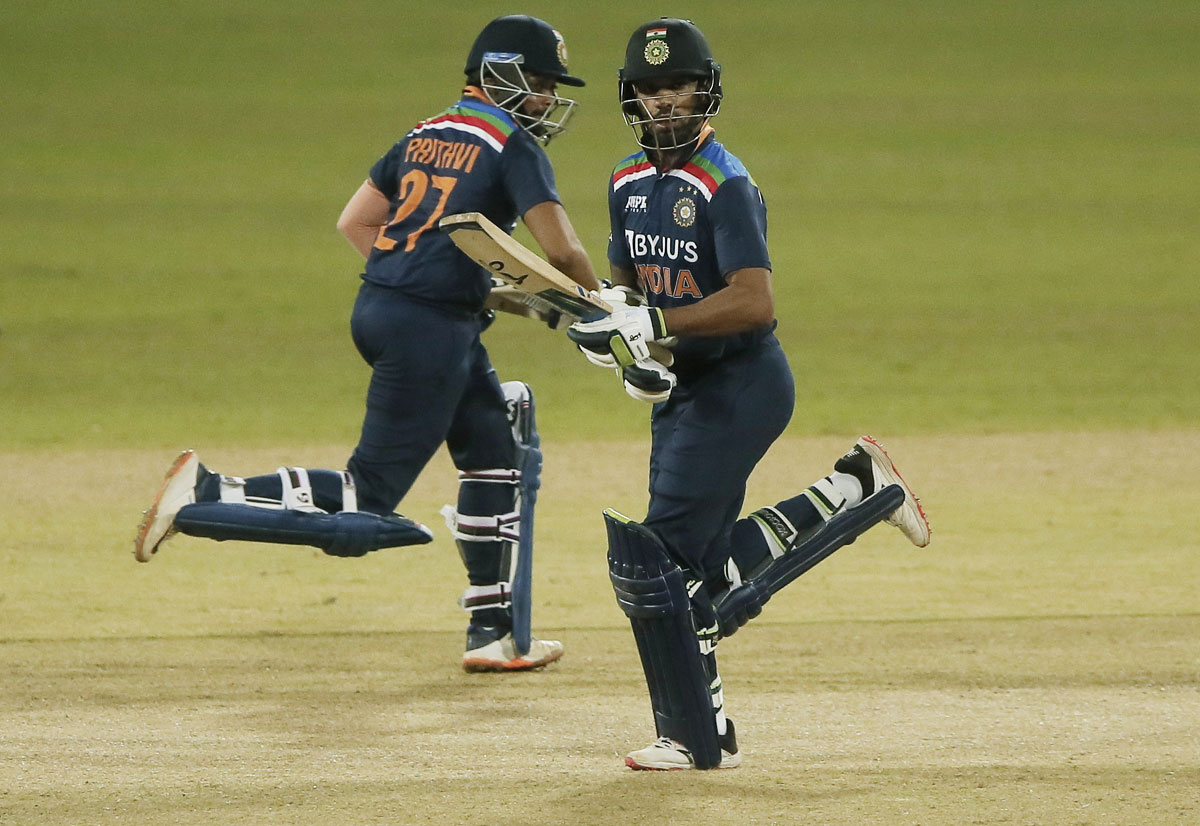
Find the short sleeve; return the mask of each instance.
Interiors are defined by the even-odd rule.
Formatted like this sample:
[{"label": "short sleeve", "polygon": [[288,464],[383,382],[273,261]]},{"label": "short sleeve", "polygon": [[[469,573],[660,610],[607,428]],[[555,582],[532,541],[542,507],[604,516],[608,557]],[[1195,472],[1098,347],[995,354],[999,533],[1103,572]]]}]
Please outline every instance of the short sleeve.
[{"label": "short sleeve", "polygon": [[501,160],[502,174],[505,188],[519,216],[523,216],[530,208],[547,201],[561,202],[556,188],[553,170],[545,151],[525,132],[513,132],[505,145]]},{"label": "short sleeve", "polygon": [[375,186],[391,201],[396,196],[398,184],[398,171],[402,150],[403,142],[397,142],[391,149],[372,166],[369,177]]},{"label": "short sleeve", "polygon": [[619,269],[633,271],[634,267],[625,238],[624,231],[623,210],[620,203],[620,199],[616,193],[610,179],[608,196],[610,220],[610,232],[607,257],[611,265]]},{"label": "short sleeve", "polygon": [[745,175],[725,180],[714,195],[709,207],[715,250],[719,272],[723,277],[741,269],[753,267],[771,268],[766,239],[767,223],[765,203],[758,188]]}]

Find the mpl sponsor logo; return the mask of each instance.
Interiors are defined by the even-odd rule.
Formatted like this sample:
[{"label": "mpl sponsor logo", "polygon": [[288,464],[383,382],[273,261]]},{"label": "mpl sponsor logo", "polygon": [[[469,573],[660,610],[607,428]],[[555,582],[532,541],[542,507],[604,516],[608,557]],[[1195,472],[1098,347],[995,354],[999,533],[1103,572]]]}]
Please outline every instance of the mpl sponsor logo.
[{"label": "mpl sponsor logo", "polygon": [[647,202],[648,196],[644,195],[630,195],[627,200],[625,212],[645,212],[647,209]]}]

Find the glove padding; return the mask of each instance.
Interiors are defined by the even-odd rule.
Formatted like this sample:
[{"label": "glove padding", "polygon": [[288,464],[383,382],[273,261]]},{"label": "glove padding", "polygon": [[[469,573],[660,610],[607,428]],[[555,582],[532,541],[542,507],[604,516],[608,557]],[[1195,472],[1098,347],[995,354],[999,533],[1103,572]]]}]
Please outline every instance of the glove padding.
[{"label": "glove padding", "polygon": [[618,311],[593,322],[576,322],[567,329],[568,337],[583,348],[602,356],[611,355],[619,366],[625,367],[650,359],[649,342],[665,338],[667,333],[661,309],[654,307],[637,307]]},{"label": "glove padding", "polygon": [[660,363],[652,359],[645,359],[620,368],[623,384],[628,395],[640,401],[655,403],[663,402],[668,399],[677,382],[676,375]]},{"label": "glove padding", "polygon": [[[595,296],[610,306],[614,312],[646,305],[646,299],[644,295],[632,288],[624,286],[611,286],[611,282],[603,281],[604,286],[598,291],[592,292]],[[577,346],[591,364],[606,368],[619,368],[616,358],[611,354],[611,349],[606,346],[602,352],[596,351],[582,345]]]}]

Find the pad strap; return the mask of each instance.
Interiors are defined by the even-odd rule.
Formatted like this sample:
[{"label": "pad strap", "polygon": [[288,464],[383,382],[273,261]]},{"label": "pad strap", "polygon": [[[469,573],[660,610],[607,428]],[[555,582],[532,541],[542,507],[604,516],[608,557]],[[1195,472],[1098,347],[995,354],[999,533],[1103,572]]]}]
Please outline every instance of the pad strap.
[{"label": "pad strap", "polygon": [[514,468],[497,468],[491,469],[464,471],[458,471],[458,477],[461,482],[472,481],[476,482],[517,485],[521,482],[521,471]]},{"label": "pad strap", "polygon": [[277,471],[281,481],[282,491],[282,503],[285,510],[292,510],[313,513],[323,513],[324,511],[316,506],[314,502],[312,489],[307,470],[301,467],[280,467]]},{"label": "pad strap", "polygon": [[246,484],[245,479],[241,477],[221,475],[219,487],[219,502],[238,504],[246,504],[245,488]]},{"label": "pad strap", "polygon": [[358,512],[356,486],[354,479],[348,471],[340,471],[339,475],[341,479],[342,487],[342,497],[343,499],[342,512]]},{"label": "pad strap", "polygon": [[452,505],[445,505],[440,511],[448,528],[457,540],[469,542],[491,542],[495,541],[518,542],[520,537],[520,513],[516,511],[492,516],[481,516],[461,514]]},{"label": "pad strap", "polygon": [[459,598],[459,605],[468,612],[488,608],[506,608],[510,606],[512,593],[509,582],[500,582],[491,585],[469,586]]}]

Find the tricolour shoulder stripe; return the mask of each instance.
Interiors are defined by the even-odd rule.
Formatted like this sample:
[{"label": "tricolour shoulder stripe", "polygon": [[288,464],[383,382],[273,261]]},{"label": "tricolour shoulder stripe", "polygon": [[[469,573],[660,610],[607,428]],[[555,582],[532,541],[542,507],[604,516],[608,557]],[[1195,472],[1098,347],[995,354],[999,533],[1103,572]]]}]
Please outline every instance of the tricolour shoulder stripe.
[{"label": "tricolour shoulder stripe", "polygon": [[470,101],[462,101],[440,115],[419,124],[411,133],[418,134],[427,130],[449,130],[463,132],[481,139],[498,152],[502,151],[509,137],[515,130],[515,125],[488,112],[486,108],[475,105]]},{"label": "tricolour shoulder stripe", "polygon": [[445,118],[437,118],[420,125],[413,130],[411,134],[419,134],[425,131],[432,130],[440,131],[447,130],[465,133],[481,139],[498,153],[503,150],[506,139],[496,137],[493,131],[479,124],[453,120]]},{"label": "tricolour shoulder stripe", "polygon": [[710,202],[717,189],[718,185],[707,172],[692,163],[688,163],[683,168],[672,170],[666,174],[669,176],[679,178],[689,183],[697,188],[706,201]]},{"label": "tricolour shoulder stripe", "polygon": [[653,165],[648,161],[644,152],[640,152],[630,156],[616,165],[612,177],[612,183],[614,192],[630,182],[654,173]]}]

